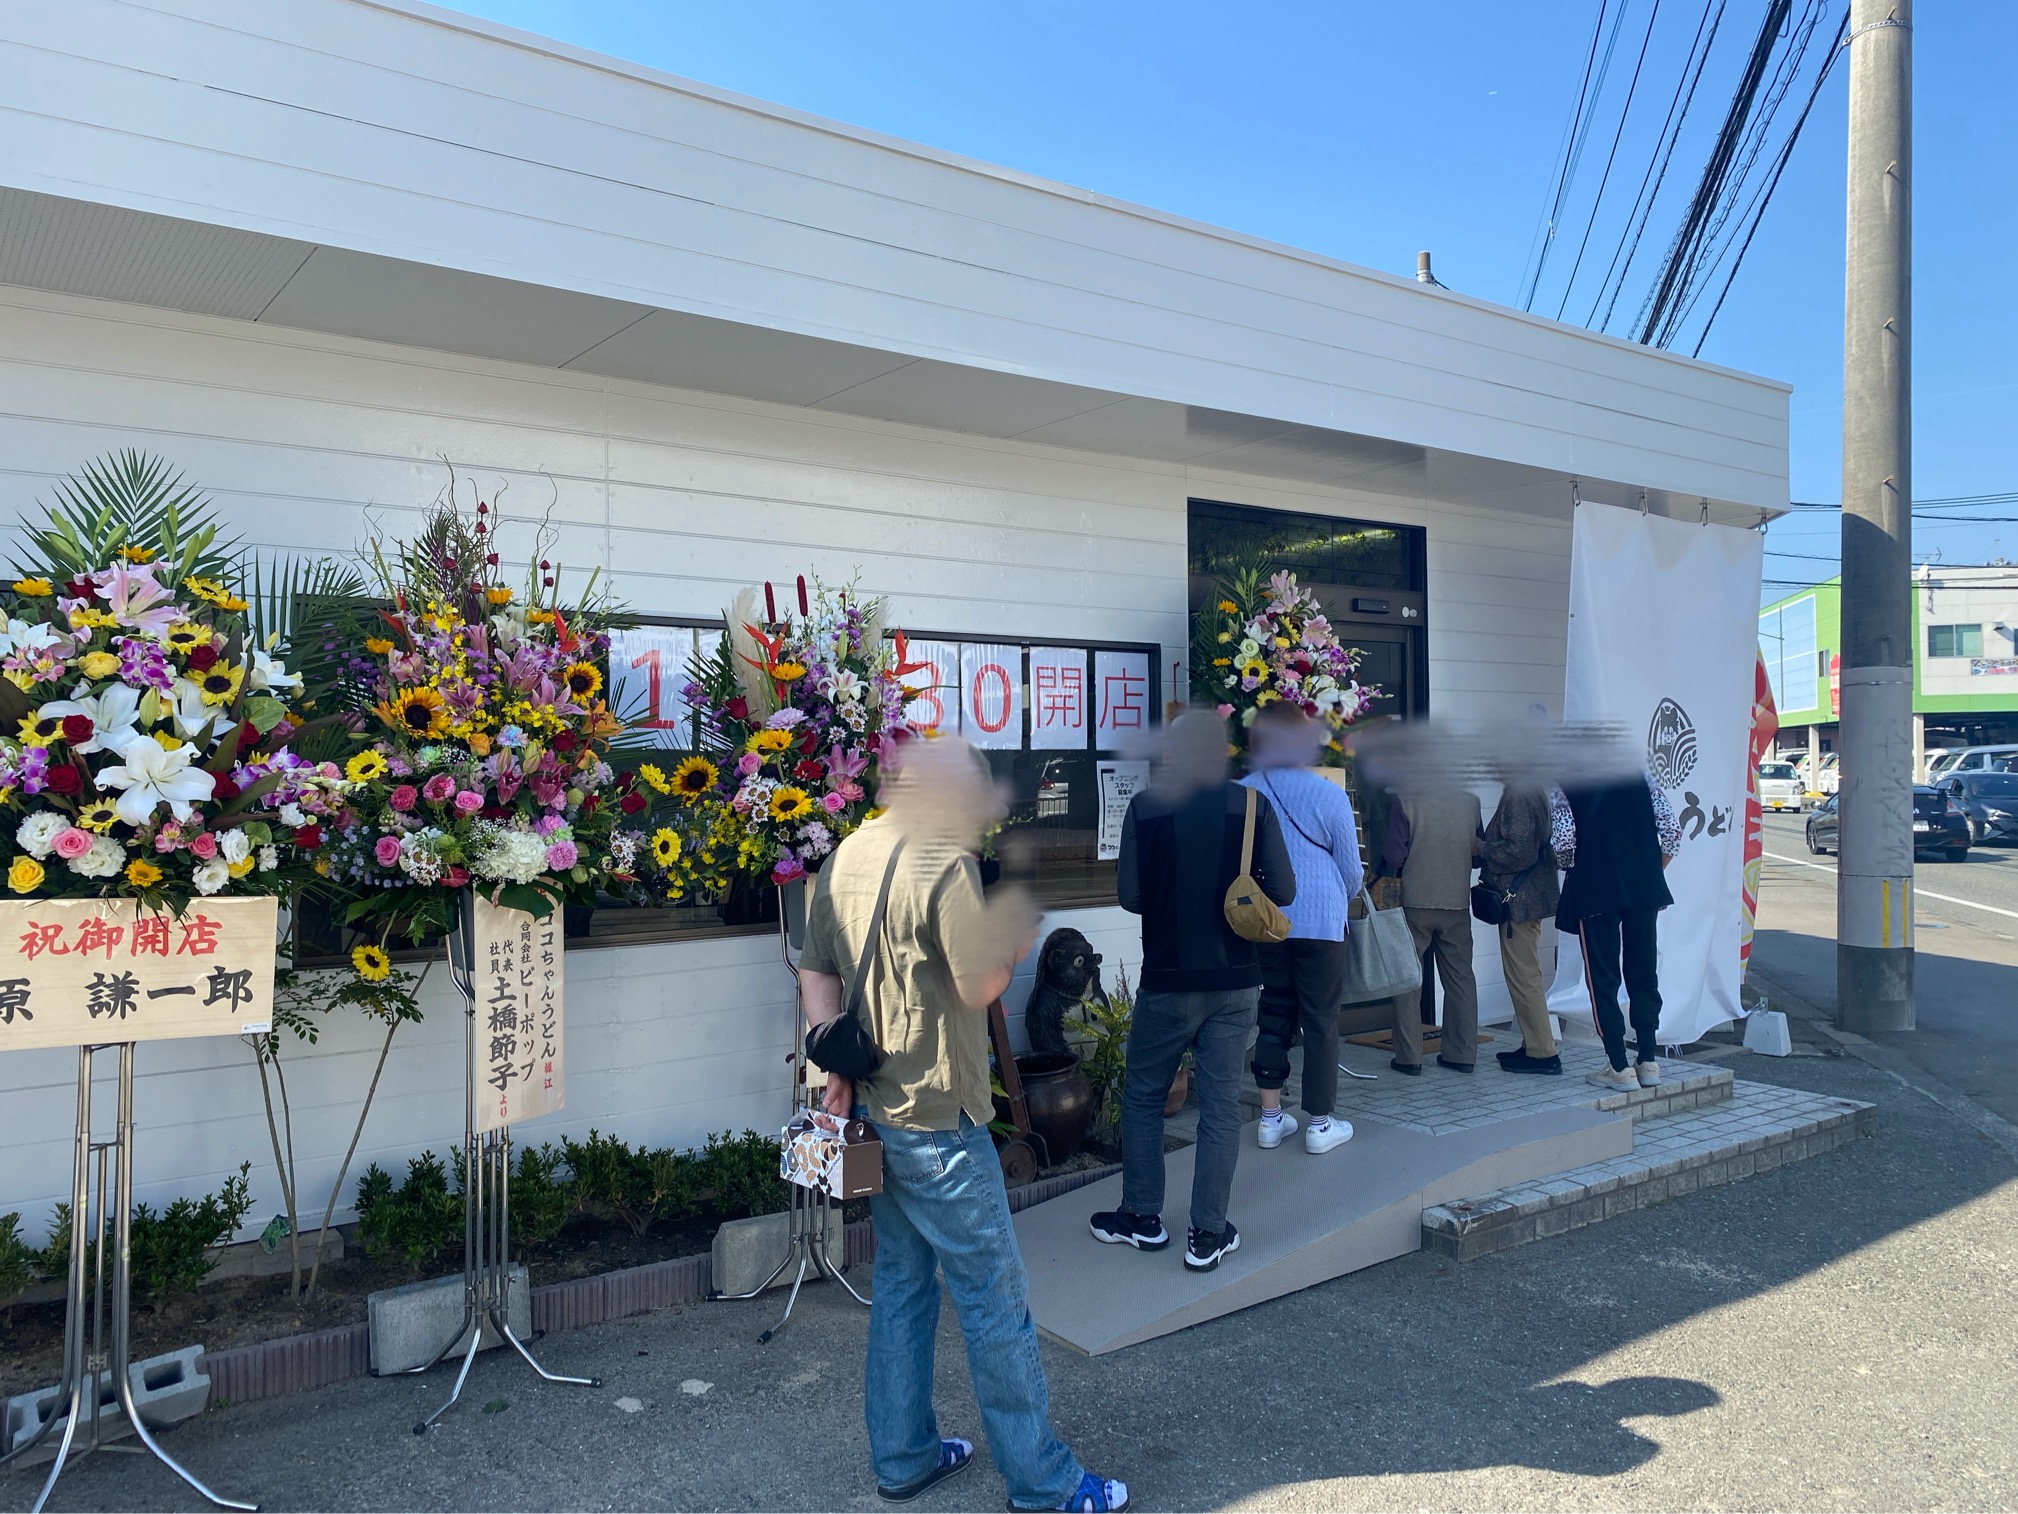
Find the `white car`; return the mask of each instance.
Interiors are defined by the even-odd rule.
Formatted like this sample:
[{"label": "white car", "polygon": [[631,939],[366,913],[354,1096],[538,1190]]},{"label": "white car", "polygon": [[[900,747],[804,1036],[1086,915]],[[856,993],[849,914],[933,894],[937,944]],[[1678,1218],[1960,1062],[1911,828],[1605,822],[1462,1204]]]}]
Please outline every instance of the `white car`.
[{"label": "white car", "polygon": [[1839,754],[1832,752],[1823,756],[1816,781],[1816,789],[1823,794],[1833,794],[1839,792],[1840,782]]},{"label": "white car", "polygon": [[1758,770],[1758,782],[1761,804],[1764,809],[1776,811],[1788,810],[1799,814],[1805,807],[1805,789],[1797,769],[1790,763],[1773,762],[1762,764]]}]

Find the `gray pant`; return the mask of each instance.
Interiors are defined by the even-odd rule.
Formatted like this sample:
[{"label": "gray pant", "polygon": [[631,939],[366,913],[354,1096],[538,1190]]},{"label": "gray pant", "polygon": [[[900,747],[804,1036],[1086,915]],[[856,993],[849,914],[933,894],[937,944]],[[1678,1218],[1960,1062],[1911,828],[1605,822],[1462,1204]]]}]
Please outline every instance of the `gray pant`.
[{"label": "gray pant", "polygon": [[[1473,947],[1472,918],[1468,910],[1405,908],[1417,953],[1435,952],[1435,964],[1442,989],[1442,1041],[1440,1055],[1448,1062],[1469,1066],[1475,1062],[1477,1042],[1477,991],[1472,959]],[[1400,995],[1395,1001],[1395,1059],[1405,1065],[1419,1065],[1422,1059],[1423,1040],[1418,991]]]},{"label": "gray pant", "polygon": [[1164,1200],[1165,1181],[1163,1105],[1185,1051],[1191,1050],[1199,1116],[1190,1218],[1192,1228],[1214,1234],[1224,1229],[1229,1195],[1239,1153],[1242,1122],[1239,1103],[1242,1063],[1257,1020],[1258,988],[1182,992],[1143,992],[1137,997],[1128,1040],[1121,1123],[1124,1166],[1122,1209],[1141,1215],[1160,1215]]}]

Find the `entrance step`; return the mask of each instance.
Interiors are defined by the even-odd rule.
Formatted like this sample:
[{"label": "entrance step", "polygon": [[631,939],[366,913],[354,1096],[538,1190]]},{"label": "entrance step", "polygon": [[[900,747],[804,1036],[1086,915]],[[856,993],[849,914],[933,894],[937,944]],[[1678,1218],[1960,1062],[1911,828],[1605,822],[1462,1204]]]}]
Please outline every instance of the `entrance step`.
[{"label": "entrance step", "polygon": [[1094,1356],[1149,1340],[1420,1249],[1425,1209],[1473,1193],[1494,1191],[1623,1156],[1633,1148],[1634,1124],[1626,1114],[1575,1103],[1434,1132],[1352,1112],[1358,1132],[1350,1143],[1318,1157],[1309,1155],[1295,1138],[1274,1152],[1257,1149],[1253,1122],[1243,1127],[1231,1209],[1243,1244],[1212,1273],[1191,1274],[1181,1261],[1195,1147],[1166,1155],[1163,1215],[1174,1244],[1153,1255],[1095,1241],[1087,1226],[1091,1213],[1119,1207],[1122,1183],[1118,1175],[1021,1212],[1014,1223],[1029,1277],[1029,1305],[1040,1330]]},{"label": "entrance step", "polygon": [[1640,1114],[1632,1151],[1544,1179],[1528,1181],[1427,1208],[1422,1217],[1423,1247],[1464,1261],[1582,1227],[1624,1212],[1746,1177],[1829,1150],[1855,1139],[1875,1122],[1875,1105],[1731,1078],[1726,1069],[1722,1098],[1711,1107],[1683,1107],[1660,1115]]}]

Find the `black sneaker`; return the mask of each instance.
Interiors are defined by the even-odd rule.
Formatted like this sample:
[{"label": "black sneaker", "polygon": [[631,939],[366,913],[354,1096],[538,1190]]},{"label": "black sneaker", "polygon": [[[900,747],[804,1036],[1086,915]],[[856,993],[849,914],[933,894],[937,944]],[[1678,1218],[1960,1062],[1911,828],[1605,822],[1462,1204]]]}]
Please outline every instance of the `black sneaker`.
[{"label": "black sneaker", "polygon": [[1229,1220],[1222,1231],[1215,1233],[1202,1232],[1194,1228],[1190,1228],[1184,1263],[1188,1269],[1201,1272],[1215,1270],[1221,1258],[1239,1249],[1240,1240],[1235,1226]]},{"label": "black sneaker", "polygon": [[1544,1058],[1534,1057],[1523,1048],[1515,1051],[1497,1053],[1497,1059],[1502,1069],[1510,1073],[1561,1076],[1562,1064],[1559,1054]]},{"label": "black sneaker", "polygon": [[1398,1073],[1409,1076],[1420,1076],[1423,1070],[1420,1063],[1404,1063],[1397,1058],[1391,1060],[1391,1068]]},{"label": "black sneaker", "polygon": [[1448,1059],[1440,1053],[1436,1059],[1439,1066],[1451,1070],[1468,1074],[1474,1072],[1474,1063],[1459,1063]]},{"label": "black sneaker", "polygon": [[1170,1238],[1157,1215],[1145,1216],[1122,1210],[1095,1213],[1090,1219],[1090,1229],[1096,1240],[1112,1244],[1126,1244],[1145,1251],[1158,1251],[1168,1246]]}]

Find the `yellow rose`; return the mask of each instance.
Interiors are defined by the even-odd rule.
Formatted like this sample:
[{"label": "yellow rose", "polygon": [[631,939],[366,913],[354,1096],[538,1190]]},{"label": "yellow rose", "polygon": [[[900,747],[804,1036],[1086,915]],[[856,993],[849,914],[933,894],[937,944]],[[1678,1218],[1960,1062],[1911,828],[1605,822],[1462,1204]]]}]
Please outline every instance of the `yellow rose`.
[{"label": "yellow rose", "polygon": [[117,656],[107,651],[97,650],[88,653],[80,660],[78,667],[85,677],[95,680],[104,680],[116,676],[120,669],[120,663]]},{"label": "yellow rose", "polygon": [[45,870],[40,862],[28,856],[16,856],[10,866],[7,877],[9,887],[16,894],[28,894],[41,885],[45,876]]},{"label": "yellow rose", "polygon": [[227,869],[229,876],[234,879],[243,877],[252,871],[256,864],[257,858],[253,855],[250,854],[236,862],[227,862]]}]

